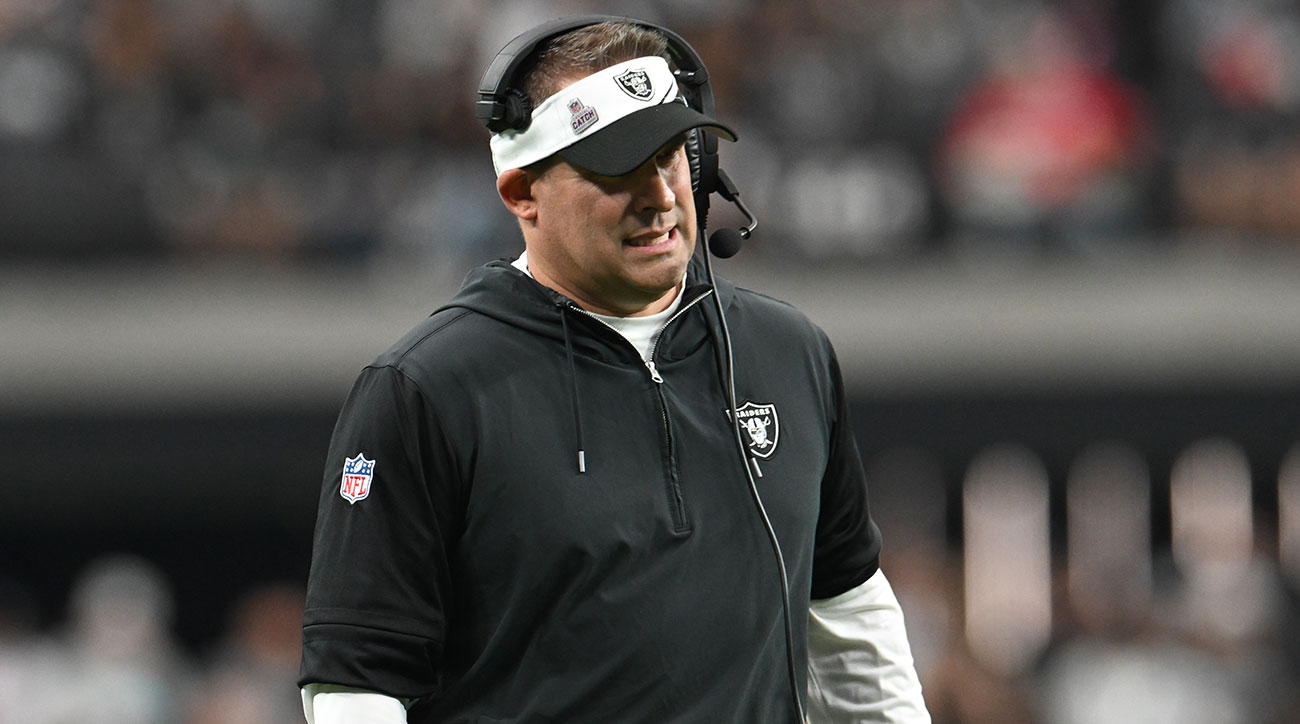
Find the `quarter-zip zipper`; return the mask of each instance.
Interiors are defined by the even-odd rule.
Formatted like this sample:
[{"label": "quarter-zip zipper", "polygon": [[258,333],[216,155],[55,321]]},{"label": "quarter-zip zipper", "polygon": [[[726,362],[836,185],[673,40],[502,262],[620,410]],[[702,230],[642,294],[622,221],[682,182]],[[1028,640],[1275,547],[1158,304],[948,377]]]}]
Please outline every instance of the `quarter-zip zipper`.
[{"label": "quarter-zip zipper", "polygon": [[644,361],[644,363],[649,371],[653,381],[658,384],[662,384],[663,380],[659,373],[652,357]]},{"label": "quarter-zip zipper", "polygon": [[[668,411],[668,404],[662,388],[664,381],[657,368],[654,358],[664,331],[684,314],[708,296],[714,293],[714,289],[708,289],[697,296],[681,305],[677,311],[666,320],[663,326],[653,337],[648,355],[644,363],[655,385],[656,396],[661,416],[661,430],[666,460],[667,476],[667,494],[674,532],[680,534],[689,532],[685,502],[681,486],[674,439]],[[609,324],[590,312],[570,302],[569,307],[599,322],[617,333]]]},{"label": "quarter-zip zipper", "polygon": [[668,491],[675,533],[682,534],[688,532],[690,528],[687,518],[685,501],[681,483],[680,474],[672,428],[668,412],[668,406],[663,387],[663,380],[658,371],[654,361],[659,342],[665,330],[676,320],[706,297],[714,292],[710,289],[684,304],[670,317],[652,339],[646,364],[652,378],[656,383],[655,389],[660,407],[663,433],[668,460]]},{"label": "quarter-zip zipper", "polygon": [[686,312],[707,297],[714,293],[714,289],[707,289],[699,295],[683,304],[662,326],[652,339],[649,353],[645,362],[653,380],[658,384],[662,384],[663,380],[658,371],[654,361],[660,339],[666,329]]}]

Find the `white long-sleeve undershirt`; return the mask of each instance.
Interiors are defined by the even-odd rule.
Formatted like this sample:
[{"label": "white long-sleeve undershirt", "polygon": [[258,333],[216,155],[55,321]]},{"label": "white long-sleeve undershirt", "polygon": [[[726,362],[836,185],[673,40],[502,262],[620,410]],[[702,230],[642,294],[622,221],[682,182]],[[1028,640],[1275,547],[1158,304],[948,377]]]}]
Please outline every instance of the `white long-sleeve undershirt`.
[{"label": "white long-sleeve undershirt", "polygon": [[813,601],[809,606],[807,715],[812,724],[930,724],[905,629],[903,613],[891,586],[882,571],[878,571],[863,584],[837,597]]}]

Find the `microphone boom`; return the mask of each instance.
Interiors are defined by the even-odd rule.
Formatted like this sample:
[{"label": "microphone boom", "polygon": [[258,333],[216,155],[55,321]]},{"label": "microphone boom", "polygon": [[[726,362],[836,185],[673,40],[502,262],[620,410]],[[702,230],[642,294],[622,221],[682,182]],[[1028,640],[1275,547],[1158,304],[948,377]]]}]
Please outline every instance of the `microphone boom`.
[{"label": "microphone boom", "polygon": [[724,199],[732,203],[746,217],[747,225],[740,228],[723,228],[711,234],[708,240],[708,249],[714,255],[720,258],[730,258],[739,252],[744,240],[749,238],[757,226],[757,220],[740,198],[740,193],[725,171],[718,169],[717,174],[719,185],[717,191]]}]

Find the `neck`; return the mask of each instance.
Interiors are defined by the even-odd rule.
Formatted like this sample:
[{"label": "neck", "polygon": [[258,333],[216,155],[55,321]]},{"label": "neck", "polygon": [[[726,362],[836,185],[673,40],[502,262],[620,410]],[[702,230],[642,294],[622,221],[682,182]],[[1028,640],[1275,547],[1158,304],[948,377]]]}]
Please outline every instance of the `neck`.
[{"label": "neck", "polygon": [[596,314],[611,317],[642,317],[657,314],[671,307],[679,297],[684,286],[684,278],[660,297],[643,306],[630,305],[626,307],[616,308],[603,304],[593,303],[582,295],[557,283],[541,269],[530,265],[526,249],[512,264],[539,283],[567,297],[584,310]]}]

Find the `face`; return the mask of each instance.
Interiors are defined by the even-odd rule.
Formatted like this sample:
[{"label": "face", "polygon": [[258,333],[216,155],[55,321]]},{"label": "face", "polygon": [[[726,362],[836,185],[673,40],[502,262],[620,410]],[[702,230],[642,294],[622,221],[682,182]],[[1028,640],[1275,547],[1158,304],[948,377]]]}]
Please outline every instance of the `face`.
[{"label": "face", "polygon": [[531,274],[540,282],[564,294],[589,311],[620,316],[635,316],[659,312],[672,302],[696,244],[696,218],[689,165],[681,137],[665,146],[633,173],[618,177],[598,176],[559,159],[531,179],[526,215],[511,207],[522,220]]}]

